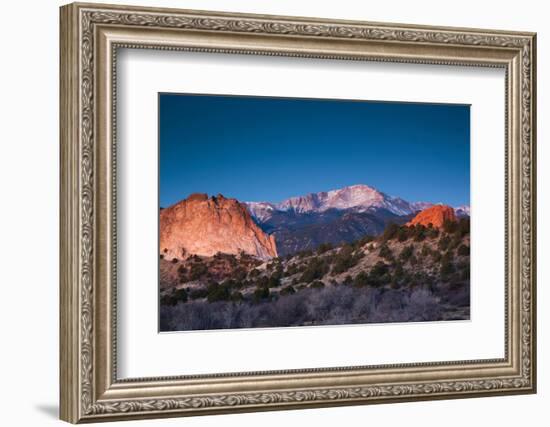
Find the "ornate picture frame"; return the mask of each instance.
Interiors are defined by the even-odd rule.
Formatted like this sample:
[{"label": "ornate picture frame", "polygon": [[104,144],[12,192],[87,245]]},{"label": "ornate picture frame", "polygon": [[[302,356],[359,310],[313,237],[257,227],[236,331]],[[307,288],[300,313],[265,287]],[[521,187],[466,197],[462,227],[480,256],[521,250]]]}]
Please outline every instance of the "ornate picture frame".
[{"label": "ornate picture frame", "polygon": [[[60,302],[60,418],[71,423],[346,405],[529,393],[536,392],[536,115],[536,36],[532,33],[344,21],[76,3],[61,7],[61,28],[60,133],[61,137]],[[117,379],[116,290],[116,75],[115,68],[118,48],[172,50],[365,61],[495,67],[506,70],[505,170],[506,200],[505,225],[506,257],[505,357],[501,359],[291,370],[191,376]]]}]

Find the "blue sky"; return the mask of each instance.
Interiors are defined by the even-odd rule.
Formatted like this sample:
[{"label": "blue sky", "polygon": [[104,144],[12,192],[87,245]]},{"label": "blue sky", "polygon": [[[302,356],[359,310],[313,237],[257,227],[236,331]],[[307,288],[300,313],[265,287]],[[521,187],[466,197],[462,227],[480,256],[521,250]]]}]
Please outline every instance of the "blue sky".
[{"label": "blue sky", "polygon": [[354,101],[176,94],[159,94],[160,206],[166,207],[196,192],[234,197],[242,201],[266,201],[277,202],[292,196],[334,189],[356,184],[370,185],[388,194],[412,201],[440,202],[456,206],[470,203],[470,106],[459,105]]}]

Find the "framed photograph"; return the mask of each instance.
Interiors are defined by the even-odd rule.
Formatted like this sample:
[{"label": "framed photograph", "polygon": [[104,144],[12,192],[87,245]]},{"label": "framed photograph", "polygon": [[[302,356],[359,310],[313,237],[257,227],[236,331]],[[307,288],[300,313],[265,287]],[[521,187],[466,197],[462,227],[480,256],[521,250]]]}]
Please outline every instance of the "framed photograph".
[{"label": "framed photograph", "polygon": [[527,393],[536,392],[536,331],[535,34],[528,33],[88,4],[73,4],[61,7],[61,314],[61,418],[71,423]]}]

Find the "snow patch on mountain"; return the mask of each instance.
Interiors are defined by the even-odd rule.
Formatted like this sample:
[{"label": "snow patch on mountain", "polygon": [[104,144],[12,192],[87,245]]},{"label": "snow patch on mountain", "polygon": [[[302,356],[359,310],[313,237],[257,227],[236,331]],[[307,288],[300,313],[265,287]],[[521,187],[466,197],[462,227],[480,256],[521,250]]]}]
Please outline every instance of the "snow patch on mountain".
[{"label": "snow patch on mountain", "polygon": [[459,217],[463,217],[470,216],[470,206],[468,205],[462,205],[464,206],[455,207],[455,214]]},{"label": "snow patch on mountain", "polygon": [[244,203],[252,217],[258,221],[263,222],[270,218],[275,210],[277,210],[274,204],[267,202],[244,202]]}]

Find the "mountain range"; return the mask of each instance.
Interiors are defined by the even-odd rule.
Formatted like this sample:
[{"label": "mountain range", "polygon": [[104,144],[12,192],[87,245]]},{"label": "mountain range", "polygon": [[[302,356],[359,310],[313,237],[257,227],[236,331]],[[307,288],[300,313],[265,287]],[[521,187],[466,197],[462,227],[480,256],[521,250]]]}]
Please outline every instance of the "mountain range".
[{"label": "mountain range", "polygon": [[398,197],[393,197],[381,192],[374,188],[366,185],[354,185],[339,189],[315,193],[289,198],[279,203],[261,202],[245,202],[253,217],[263,223],[274,211],[302,213],[323,212],[331,209],[344,210],[352,209],[359,213],[374,209],[384,209],[396,215],[407,215],[423,209],[432,205],[431,203],[422,202],[410,203]]},{"label": "mountain range", "polygon": [[[433,206],[434,203],[420,201],[410,202],[398,197],[390,196],[368,185],[359,184],[338,189],[289,198],[278,203],[264,202],[244,202],[253,218],[263,231],[274,236],[277,243],[278,254],[282,256],[305,250],[314,249],[322,243],[338,244],[356,240],[366,235],[379,235],[389,223],[404,224],[411,220],[415,214]],[[470,208],[466,205],[453,208],[457,218],[470,216]]]}]

